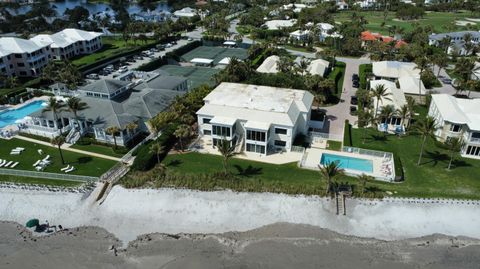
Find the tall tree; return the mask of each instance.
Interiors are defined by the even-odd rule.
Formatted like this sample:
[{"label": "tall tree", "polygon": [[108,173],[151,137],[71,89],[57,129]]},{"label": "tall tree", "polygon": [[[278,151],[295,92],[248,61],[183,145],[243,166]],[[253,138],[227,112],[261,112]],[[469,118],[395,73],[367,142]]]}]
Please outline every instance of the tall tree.
[{"label": "tall tree", "polygon": [[129,135],[133,135],[136,129],[138,128],[138,124],[135,122],[131,122],[126,125],[126,130],[128,131]]},{"label": "tall tree", "polygon": [[116,150],[117,146],[117,142],[116,139],[120,132],[121,131],[119,127],[115,126],[110,126],[112,127],[109,127],[105,130],[107,134],[111,135],[114,141],[114,147]]},{"label": "tall tree", "polygon": [[376,85],[374,89],[373,87],[371,94],[376,100],[376,107],[374,113],[374,118],[378,117],[377,116],[378,108],[380,103],[383,103],[383,100],[391,100],[391,98],[389,97],[391,94],[385,86],[384,84],[378,84],[380,85]]},{"label": "tall tree", "polygon": [[178,138],[180,143],[180,148],[182,152],[184,150],[184,146],[183,139],[187,138],[187,137],[191,136],[192,133],[191,126],[190,126],[186,124],[180,124],[177,128],[174,133],[175,137],[177,137]]},{"label": "tall tree", "polygon": [[43,110],[44,112],[49,111],[51,111],[54,123],[54,126],[57,130],[58,126],[58,113],[61,112],[65,105],[57,100],[54,96],[50,97],[47,103],[47,105]]},{"label": "tall tree", "polygon": [[326,181],[326,194],[332,193],[331,192],[332,186],[333,180],[334,180],[339,177],[344,175],[344,170],[340,168],[338,160],[337,162],[330,162],[326,164],[320,165],[319,164],[320,173],[322,176]]},{"label": "tall tree", "polygon": [[217,142],[217,146],[218,150],[222,156],[223,157],[222,161],[224,170],[224,175],[227,176],[228,174],[228,163],[229,159],[236,155],[235,149],[235,145],[231,145],[231,143],[232,142],[228,141],[225,137],[223,138]]},{"label": "tall tree", "polygon": [[68,99],[67,104],[68,109],[74,116],[76,122],[79,128],[80,128],[80,132],[84,133],[83,132],[83,128],[79,121],[78,112],[87,108],[88,108],[88,105],[84,102],[82,102],[80,98],[76,97],[72,97]]},{"label": "tall tree", "polygon": [[447,170],[448,169],[449,171],[451,168],[452,163],[454,159],[455,153],[458,153],[465,145],[465,144],[461,138],[453,137],[451,138],[446,140],[445,144],[449,150],[450,152],[450,159]]},{"label": "tall tree", "polygon": [[57,146],[58,148],[62,163],[63,164],[65,164],[64,158],[61,147],[65,142],[65,137],[63,136],[57,136],[51,139],[51,144]]},{"label": "tall tree", "polygon": [[364,194],[366,190],[366,186],[367,182],[373,181],[374,178],[372,176],[368,175],[362,173],[361,175],[357,176],[357,178],[360,182],[362,186],[362,194]]},{"label": "tall tree", "polygon": [[424,150],[424,147],[427,140],[427,138],[435,138],[435,134],[434,134],[437,128],[437,123],[435,119],[433,117],[427,116],[426,118],[422,120],[417,122],[414,126],[414,131],[421,135],[422,137],[422,142],[418,161],[417,162],[417,166],[420,165]]},{"label": "tall tree", "polygon": [[156,155],[157,159],[157,162],[159,165],[160,161],[160,155],[164,153],[165,149],[166,148],[159,143],[160,142],[154,142],[150,147],[150,151],[151,153]]}]

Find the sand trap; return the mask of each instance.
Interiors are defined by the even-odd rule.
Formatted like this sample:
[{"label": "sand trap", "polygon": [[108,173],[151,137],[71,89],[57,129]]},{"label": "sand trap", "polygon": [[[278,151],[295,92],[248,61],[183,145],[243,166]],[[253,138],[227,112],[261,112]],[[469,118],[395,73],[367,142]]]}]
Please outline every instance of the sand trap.
[{"label": "sand trap", "polygon": [[471,21],[468,21],[458,20],[454,22],[456,23],[455,24],[459,26],[466,26],[470,24],[471,25],[476,25],[476,23]]},{"label": "sand trap", "polygon": [[133,240],[139,235],[152,232],[175,233],[218,233],[230,231],[244,231],[279,222],[310,224],[345,234],[390,240],[407,238],[440,233],[454,236],[459,235],[480,238],[480,209],[480,205],[444,204],[419,204],[404,202],[377,202],[373,203],[351,200],[347,201],[349,216],[335,216],[332,202],[322,198],[262,193],[264,194],[235,193],[227,191],[217,192],[200,192],[196,191],[163,189],[159,190],[128,190],[116,185],[101,206],[92,206],[82,198],[82,194],[38,192],[19,190],[0,190],[0,220],[13,221],[24,223],[29,219],[34,217],[67,227],[87,225],[98,226],[106,229],[125,242]]}]

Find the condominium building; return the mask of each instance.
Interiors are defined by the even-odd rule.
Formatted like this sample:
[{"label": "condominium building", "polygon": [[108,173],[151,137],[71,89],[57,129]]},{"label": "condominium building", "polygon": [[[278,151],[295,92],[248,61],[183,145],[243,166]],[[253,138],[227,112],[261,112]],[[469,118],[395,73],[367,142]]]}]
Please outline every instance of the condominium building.
[{"label": "condominium building", "polygon": [[211,146],[215,147],[220,139],[226,139],[240,151],[255,152],[261,155],[265,155],[278,151],[290,151],[295,138],[299,134],[307,134],[311,107],[314,97],[308,91],[233,83],[222,83],[204,98],[205,105],[197,111],[199,130],[199,134],[209,141]]},{"label": "condominium building", "polygon": [[8,76],[27,77],[35,77],[40,75],[42,68],[46,66],[51,57],[50,54],[50,47],[48,44],[44,45],[39,45],[32,41],[13,37],[4,37],[0,39],[0,75]]},{"label": "condominium building", "polygon": [[463,157],[475,158],[480,159],[480,113],[478,108],[480,107],[480,99],[464,99],[456,98],[450,95],[444,94],[433,94],[428,114],[428,115],[436,119],[438,126],[438,128],[435,133],[436,136],[439,141],[444,142],[454,137],[461,138],[465,145],[461,150],[461,153]]},{"label": "condominium building", "polygon": [[71,58],[78,55],[89,54],[102,48],[102,41],[101,39],[102,33],[84,31],[82,30],[69,28],[51,35],[43,34],[38,35],[30,39],[32,41],[39,45],[50,45],[52,57],[58,60],[63,60]]}]

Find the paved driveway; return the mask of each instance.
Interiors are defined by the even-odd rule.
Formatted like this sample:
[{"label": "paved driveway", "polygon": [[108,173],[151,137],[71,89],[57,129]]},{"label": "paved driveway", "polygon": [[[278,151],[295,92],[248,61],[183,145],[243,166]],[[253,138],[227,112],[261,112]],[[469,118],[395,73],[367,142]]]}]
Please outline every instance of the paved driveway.
[{"label": "paved driveway", "polygon": [[364,64],[372,62],[368,59],[362,58],[348,58],[336,57],[337,61],[341,61],[346,63],[346,68],[344,80],[343,84],[344,90],[341,95],[341,99],[339,103],[335,105],[326,107],[320,107],[326,111],[327,121],[322,131],[322,132],[343,137],[344,123],[347,118],[351,122],[349,123],[356,125],[358,120],[358,117],[350,115],[350,98],[355,95],[357,89],[353,88],[351,79],[353,74],[356,73],[358,74],[360,64]]},{"label": "paved driveway", "polygon": [[[432,92],[437,93],[443,93],[452,95],[456,94],[456,89],[450,84],[444,84],[441,78],[446,78],[450,79],[450,77],[444,69],[443,68],[440,72],[439,80],[442,85],[441,87],[437,87],[432,89]],[[480,92],[471,92],[470,97],[471,98],[480,98]],[[436,76],[438,72],[438,66],[433,66],[432,70]],[[463,92],[460,94],[468,94],[468,92]]]}]

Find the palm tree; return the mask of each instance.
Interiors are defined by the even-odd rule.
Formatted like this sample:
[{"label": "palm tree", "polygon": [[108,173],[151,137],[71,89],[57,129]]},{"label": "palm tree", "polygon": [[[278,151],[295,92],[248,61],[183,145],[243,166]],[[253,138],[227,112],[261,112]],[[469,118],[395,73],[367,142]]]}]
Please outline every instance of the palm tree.
[{"label": "palm tree", "polygon": [[363,112],[361,119],[363,121],[363,125],[364,131],[363,133],[362,144],[365,143],[366,136],[368,127],[371,124],[375,126],[376,126],[377,122],[377,117],[376,119],[370,110]]},{"label": "palm tree", "polygon": [[344,170],[340,168],[338,160],[337,162],[330,162],[326,164],[320,165],[319,164],[320,173],[327,182],[326,190],[326,194],[329,194],[331,190],[333,180],[343,175],[344,175]]},{"label": "palm tree", "polygon": [[219,151],[223,158],[223,162],[224,174],[226,177],[228,174],[228,161],[229,159],[237,154],[235,151],[235,147],[236,146],[232,145],[225,137],[223,138],[217,142],[218,151]]},{"label": "palm tree", "polygon": [[366,189],[366,186],[367,182],[372,181],[374,178],[372,176],[368,175],[362,173],[361,175],[357,176],[357,179],[361,182],[362,188],[362,194],[364,194]]},{"label": "palm tree", "polygon": [[385,86],[384,84],[378,84],[380,85],[376,85],[374,89],[372,91],[372,97],[376,98],[377,101],[375,110],[374,114],[374,118],[378,117],[377,116],[377,115],[379,104],[381,101],[383,104],[383,100],[391,100],[391,98],[389,97],[391,94]]},{"label": "palm tree", "polygon": [[394,115],[396,111],[393,105],[385,105],[387,106],[383,106],[381,110],[380,117],[382,119],[384,119],[384,122],[381,123],[387,123],[390,118]]},{"label": "palm tree", "polygon": [[138,124],[135,122],[131,122],[126,125],[126,129],[130,135],[133,135],[135,130],[138,128]]},{"label": "palm tree", "polygon": [[437,77],[440,75],[441,70],[446,68],[447,66],[448,68],[448,58],[446,54],[445,53],[441,53],[437,55],[436,56],[434,59],[434,64],[437,65],[438,68]]},{"label": "palm tree", "polygon": [[302,58],[297,65],[298,68],[301,75],[305,75],[310,63],[308,59]]},{"label": "palm tree", "polygon": [[461,138],[458,138],[454,137],[456,138],[451,138],[446,140],[445,144],[449,150],[450,152],[450,159],[447,170],[450,170],[454,157],[455,153],[459,152],[465,145],[465,144]]},{"label": "palm tree", "polygon": [[65,142],[65,137],[60,135],[61,136],[57,136],[51,139],[51,144],[57,146],[58,148],[62,163],[62,165],[65,164],[65,163],[61,147]]},{"label": "palm tree", "polygon": [[429,68],[430,64],[430,60],[425,56],[422,56],[415,59],[415,63],[416,65],[415,69],[417,69],[421,72],[418,73],[420,74],[419,79],[419,97],[421,101],[421,88],[422,82],[421,78],[425,71]]},{"label": "palm tree", "polygon": [[409,104],[405,104],[397,110],[397,114],[401,119],[401,126],[404,126],[405,120],[407,120],[407,124],[411,114],[410,109],[408,105]]},{"label": "palm tree", "polygon": [[82,102],[80,98],[76,97],[72,97],[68,99],[67,104],[68,109],[74,116],[76,122],[79,127],[81,132],[83,132],[83,129],[78,119],[78,111],[80,111],[85,109],[89,106],[84,102]]},{"label": "palm tree", "polygon": [[424,149],[425,144],[428,137],[430,137],[434,138],[435,136],[434,132],[435,132],[437,128],[437,124],[435,119],[429,116],[428,116],[423,120],[420,121],[414,126],[414,130],[422,136],[422,141],[420,153],[419,158],[416,166],[420,165]]},{"label": "palm tree", "polygon": [[156,155],[157,159],[157,163],[160,163],[160,155],[165,152],[165,147],[163,146],[158,142],[154,143],[150,146],[150,151],[151,153]]},{"label": "palm tree", "polygon": [[443,49],[443,52],[447,53],[449,46],[450,48],[451,41],[451,37],[447,37],[449,36],[445,37],[439,41],[439,47]]},{"label": "palm tree", "polygon": [[177,128],[174,133],[175,137],[176,137],[179,139],[181,151],[183,151],[184,147],[183,143],[183,139],[190,136],[192,132],[190,126],[186,124],[180,124]]},{"label": "palm tree", "polygon": [[151,127],[153,132],[156,134],[161,130],[169,123],[175,119],[176,117],[175,113],[170,111],[166,111],[160,113],[149,121]]},{"label": "palm tree", "polygon": [[64,104],[59,102],[54,96],[50,97],[47,103],[47,105],[43,110],[43,112],[47,111],[51,111],[52,113],[54,124],[54,128],[58,128],[57,125],[58,118],[58,114],[62,109],[64,106]]},{"label": "palm tree", "polygon": [[114,141],[114,147],[116,150],[117,146],[116,137],[120,132],[121,131],[119,127],[115,126],[111,126],[106,129],[106,133],[112,136]]},{"label": "palm tree", "polygon": [[290,58],[286,56],[282,56],[281,58],[280,56],[278,63],[277,62],[278,70],[283,73],[288,73],[290,72],[293,65],[293,60]]}]

